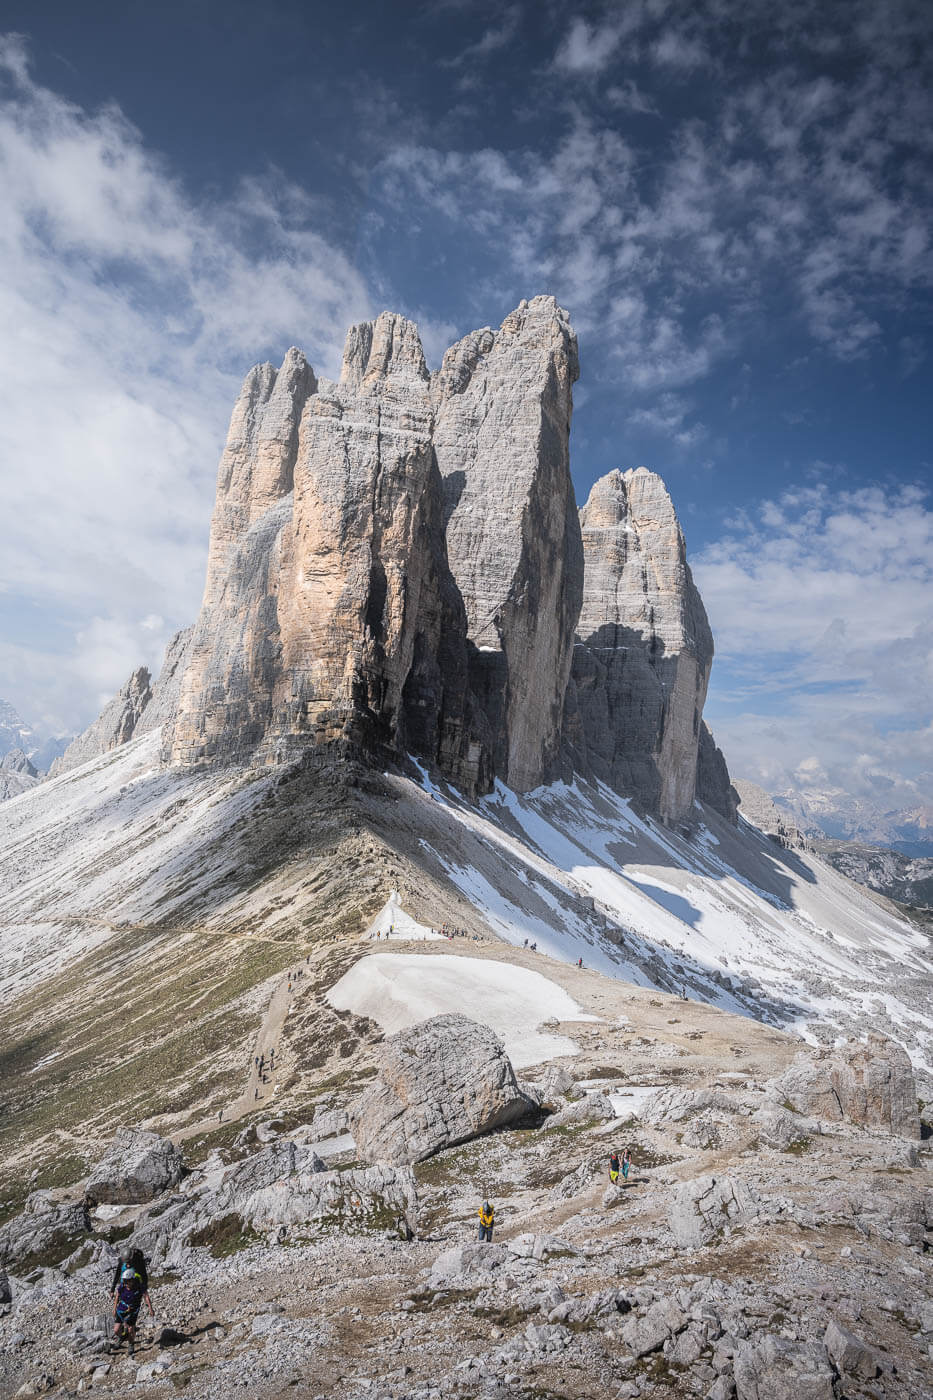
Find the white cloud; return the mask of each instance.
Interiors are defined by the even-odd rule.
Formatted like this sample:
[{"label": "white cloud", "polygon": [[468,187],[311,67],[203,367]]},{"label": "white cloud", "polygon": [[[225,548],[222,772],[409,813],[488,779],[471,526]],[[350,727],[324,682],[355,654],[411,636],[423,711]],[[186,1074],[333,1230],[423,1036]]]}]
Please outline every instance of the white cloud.
[{"label": "white cloud", "polygon": [[933,511],[920,487],[875,487],[837,491],[822,483],[762,503],[754,518],[737,518],[730,533],[691,562],[718,644],[709,712],[734,773],[763,780],[772,790],[793,785],[820,767],[826,783],[857,795],[883,795],[891,806],[933,801],[933,754],[930,737],[933,684]]},{"label": "white cloud", "polygon": [[157,661],[168,633],[193,619],[200,601],[216,459],[237,385],[251,363],[299,341],[321,370],[336,370],[345,325],[370,310],[366,288],[348,260],[316,231],[313,206],[305,194],[273,173],[244,181],[225,199],[209,204],[194,201],[116,108],[89,113],[33,82],[21,41],[0,40],[0,305],[0,376],[5,400],[0,422],[4,547],[0,555],[0,602],[30,616],[31,637],[0,652],[0,694],[53,728],[86,723],[135,664]]},{"label": "white cloud", "polygon": [[607,67],[619,46],[627,27],[623,20],[615,19],[602,24],[591,24],[581,17],[575,17],[559,45],[554,58],[554,66],[558,71],[571,75],[593,75],[599,73]]}]

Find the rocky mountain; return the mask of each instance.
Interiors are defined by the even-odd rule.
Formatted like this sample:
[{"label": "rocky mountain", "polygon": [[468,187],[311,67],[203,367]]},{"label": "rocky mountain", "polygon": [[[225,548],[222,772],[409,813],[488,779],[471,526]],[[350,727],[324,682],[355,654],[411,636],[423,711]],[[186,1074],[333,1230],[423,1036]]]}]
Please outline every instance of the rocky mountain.
[{"label": "rocky mountain", "polygon": [[813,838],[812,847],[835,868],[851,879],[911,908],[933,913],[933,858],[913,858],[896,851],[854,841],[835,841],[828,838]]},{"label": "rocky mountain", "polygon": [[[47,734],[42,738],[32,726],[23,721],[13,706],[0,699],[0,760],[13,750],[22,751],[39,774],[43,773],[55,759],[63,752],[69,740]],[[3,800],[4,787],[0,783],[0,800]],[[15,790],[11,787],[6,796],[15,795]]]},{"label": "rocky mountain", "polygon": [[[319,379],[298,350],[247,376],[221,461],[203,606],[194,626],[174,639],[158,680],[139,669],[49,779],[0,808],[0,1400],[19,1394],[192,1396],[370,1395],[375,1400],[616,1395],[627,1400],[927,1399],[933,1326],[928,1114],[933,1091],[933,959],[926,930],[789,838],[753,825],[753,794],[737,792],[701,715],[713,646],[670,498],[650,471],[609,472],[577,515],[569,483],[568,432],[577,347],[565,314],[547,297],[455,345],[432,376],[413,324],[392,314],[350,329],[340,382]],[[137,1357],[107,1351],[110,1277],[121,1247],[145,1251],[159,1317]],[[495,1242],[475,1243],[476,1209],[485,1197],[496,1202]],[[607,1181],[608,1151],[629,1144],[634,1166],[620,1184]]]},{"label": "rocky mountain", "polygon": [[31,762],[22,749],[14,748],[7,751],[0,760],[0,802],[16,796],[32,787],[39,779],[38,771]]},{"label": "rocky mountain", "polygon": [[790,814],[796,825],[808,835],[890,848],[910,857],[933,858],[933,805],[920,801],[908,807],[892,807],[874,798],[854,797],[842,789],[808,786],[803,788],[788,788],[772,795],[776,804]]},{"label": "rocky mountain", "polygon": [[299,350],[290,350],[280,369],[260,365],[248,375],[233,414],[219,472],[203,604],[195,627],[175,640],[157,684],[141,669],[53,769],[58,774],[160,723],[165,762],[187,766],[210,762],[282,763],[304,754],[319,764],[352,754],[382,763],[418,757],[469,794],[487,793],[498,778],[519,793],[571,772],[603,781],[670,825],[690,819],[696,795],[733,820],[736,805],[724,761],[701,719],[714,644],[689,570],[682,531],[663,482],[649,471],[613,472],[596,484],[578,516],[568,467],[572,385],[578,374],[576,337],[554,298],[538,297],[516,309],[496,332],[486,327],[451,347],[435,375],[428,372],[415,325],[389,313],[349,330],[339,384],[317,377]]}]

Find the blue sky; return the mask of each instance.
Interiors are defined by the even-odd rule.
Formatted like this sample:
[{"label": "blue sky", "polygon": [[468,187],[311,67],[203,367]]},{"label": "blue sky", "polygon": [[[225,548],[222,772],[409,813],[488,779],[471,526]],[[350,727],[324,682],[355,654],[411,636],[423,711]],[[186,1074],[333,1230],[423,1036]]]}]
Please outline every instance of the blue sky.
[{"label": "blue sky", "polygon": [[707,712],[734,770],[775,787],[812,780],[900,806],[933,802],[931,694],[933,651],[929,427],[933,104],[930,6],[908,0],[848,0],[844,3],[643,0],[617,5],[438,3],[337,7],[304,3],[6,4],[0,62],[0,307],[9,332],[0,351],[0,468],[6,519],[0,573],[0,691],[37,727],[79,728],[140,659],[155,664],[168,636],[197,612],[217,457],[236,387],[250,364],[301,344],[319,371],[335,371],[346,324],[388,306],[418,319],[430,361],[467,329],[498,322],[523,297],[552,291],[570,311],[582,345],[572,447],[578,498],[607,469],[645,464],[664,475],[679,511],[719,648]]}]

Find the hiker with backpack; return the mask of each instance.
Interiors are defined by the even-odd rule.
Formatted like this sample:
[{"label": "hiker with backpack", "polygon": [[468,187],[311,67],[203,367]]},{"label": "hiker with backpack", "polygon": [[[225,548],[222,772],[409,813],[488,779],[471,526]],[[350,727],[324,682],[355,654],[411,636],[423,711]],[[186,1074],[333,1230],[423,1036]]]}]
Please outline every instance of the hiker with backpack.
[{"label": "hiker with backpack", "polygon": [[495,1216],[494,1206],[489,1201],[484,1201],[478,1211],[479,1219],[479,1233],[478,1237],[480,1242],[492,1242]]},{"label": "hiker with backpack", "polygon": [[120,1348],[125,1333],[128,1340],[128,1353],[130,1357],[134,1356],[136,1323],[143,1300],[147,1305],[151,1316],[155,1315],[148,1291],[148,1276],[146,1262],[141,1249],[135,1248],[126,1255],[121,1255],[114,1272],[111,1288],[113,1300],[114,1336],[111,1349],[115,1352]]},{"label": "hiker with backpack", "polygon": [[617,1151],[615,1148],[610,1155],[609,1164],[609,1171],[610,1183],[615,1186],[618,1182],[621,1168],[620,1159]]},{"label": "hiker with backpack", "polygon": [[627,1147],[623,1152],[622,1165],[622,1172],[623,1180],[627,1180],[632,1163],[631,1149]]}]

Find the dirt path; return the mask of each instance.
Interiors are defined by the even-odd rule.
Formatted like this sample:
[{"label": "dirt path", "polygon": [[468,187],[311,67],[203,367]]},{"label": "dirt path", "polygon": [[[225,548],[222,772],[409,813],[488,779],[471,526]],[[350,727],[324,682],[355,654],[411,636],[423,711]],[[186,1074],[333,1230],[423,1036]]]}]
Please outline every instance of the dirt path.
[{"label": "dirt path", "polygon": [[[219,1118],[202,1119],[172,1134],[171,1139],[177,1143],[196,1136],[219,1124],[238,1120],[262,1106],[270,1108],[276,1095],[281,1058],[275,1060],[271,1053],[274,1049],[281,1055],[282,1033],[290,1009],[303,984],[311,985],[312,979],[303,976],[294,980],[291,971],[282,975],[274,988],[264,1017],[251,1050],[247,1082],[238,1097],[225,1105]],[[263,1059],[263,1074],[259,1069],[259,1059]],[[305,962],[301,962],[300,967],[306,970]]]}]

